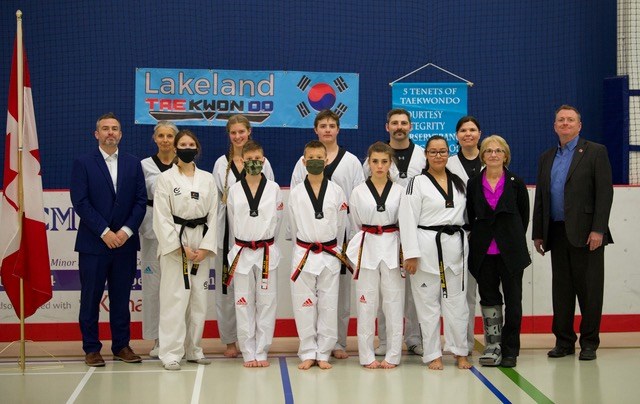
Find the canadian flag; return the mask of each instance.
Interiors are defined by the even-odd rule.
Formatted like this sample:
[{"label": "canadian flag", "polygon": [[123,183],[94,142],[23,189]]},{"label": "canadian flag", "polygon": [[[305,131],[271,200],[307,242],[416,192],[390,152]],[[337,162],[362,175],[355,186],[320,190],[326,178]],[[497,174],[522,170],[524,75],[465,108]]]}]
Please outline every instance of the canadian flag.
[{"label": "canadian flag", "polygon": [[[31,316],[42,305],[52,298],[51,275],[43,207],[43,193],[40,169],[40,161],[30,79],[25,51],[23,54],[23,77],[24,87],[22,92],[24,115],[22,164],[19,168],[18,153],[18,47],[17,40],[14,46],[9,92],[3,185],[3,194],[0,203],[0,222],[2,226],[0,238],[1,277],[3,286],[13,306],[17,316],[20,317],[20,279],[23,279],[24,307],[24,318]],[[22,180],[23,198],[19,199],[19,184]],[[20,207],[23,212],[20,218]]]}]

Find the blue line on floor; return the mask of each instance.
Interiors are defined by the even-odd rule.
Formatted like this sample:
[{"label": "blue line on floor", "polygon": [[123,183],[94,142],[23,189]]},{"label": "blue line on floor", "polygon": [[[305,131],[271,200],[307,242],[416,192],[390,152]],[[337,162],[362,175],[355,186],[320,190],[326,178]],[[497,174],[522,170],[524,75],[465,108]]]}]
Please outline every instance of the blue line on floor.
[{"label": "blue line on floor", "polygon": [[280,369],[282,381],[284,396],[285,400],[285,404],[293,404],[294,402],[292,390],[289,375],[287,363],[285,356],[280,356],[279,359]]},{"label": "blue line on floor", "polygon": [[507,404],[511,404],[511,402],[481,373],[477,370],[475,366],[472,366],[470,369],[473,374],[485,384],[485,385],[502,403]]}]

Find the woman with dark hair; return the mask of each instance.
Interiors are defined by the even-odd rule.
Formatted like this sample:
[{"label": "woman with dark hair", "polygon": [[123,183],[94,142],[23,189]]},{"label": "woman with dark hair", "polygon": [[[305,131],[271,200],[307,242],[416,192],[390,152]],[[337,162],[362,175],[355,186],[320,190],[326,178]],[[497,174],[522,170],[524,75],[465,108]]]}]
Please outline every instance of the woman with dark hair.
[{"label": "woman with dark hair", "polygon": [[465,223],[465,186],[462,180],[446,168],[449,152],[448,142],[441,136],[432,136],[424,147],[427,161],[425,170],[410,181],[400,203],[399,220],[405,271],[411,275],[411,285],[419,321],[423,336],[423,362],[428,364],[428,369],[443,370],[442,351],[440,340],[440,316],[444,318],[445,350],[454,353],[459,369],[469,369],[471,365],[467,359],[468,353],[467,334],[468,312],[466,297],[467,270],[466,266],[467,250],[466,236],[462,227]]},{"label": "woman with dark hair", "polygon": [[[446,167],[453,173],[459,176],[466,184],[469,179],[476,176],[481,170],[483,165],[481,160],[478,146],[481,133],[480,125],[477,119],[472,116],[468,115],[459,119],[456,126],[456,135],[459,147],[458,153],[454,156],[450,156]],[[469,356],[472,353],[475,342],[474,334],[477,294],[477,286],[476,281],[473,277],[469,277],[467,285],[467,302],[469,310],[469,314],[467,338],[469,349]]]},{"label": "woman with dark hair", "polygon": [[162,273],[160,285],[159,357],[166,370],[179,370],[181,358],[185,357],[187,361],[199,364],[209,364],[210,360],[205,358],[200,344],[203,334],[207,304],[207,290],[201,285],[208,284],[211,261],[217,246],[216,232],[217,194],[211,173],[198,169],[193,161],[201,152],[201,146],[195,134],[188,130],[180,130],[175,137],[176,164],[157,178],[154,199],[153,229],[158,239],[158,252]]},{"label": "woman with dark hair", "polygon": [[[480,150],[480,155],[486,167],[479,175],[468,181],[467,207],[468,219],[471,230],[470,239],[469,270],[477,281],[484,324],[485,349],[478,361],[484,366],[515,367],[520,346],[520,328],[522,316],[522,283],[523,271],[531,262],[525,234],[529,221],[529,200],[525,184],[522,180],[506,168],[511,158],[509,146],[503,138],[497,135],[492,135],[483,141]],[[505,311],[504,320],[502,312],[503,294]]]}]

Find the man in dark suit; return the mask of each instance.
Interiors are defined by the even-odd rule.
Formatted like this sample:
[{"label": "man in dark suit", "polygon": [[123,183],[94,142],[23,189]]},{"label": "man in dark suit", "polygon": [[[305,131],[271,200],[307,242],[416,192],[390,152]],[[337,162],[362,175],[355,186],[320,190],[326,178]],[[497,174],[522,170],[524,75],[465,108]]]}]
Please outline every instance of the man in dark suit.
[{"label": "man in dark suit", "polygon": [[559,140],[559,144],[543,153],[539,161],[532,225],[532,235],[536,250],[542,255],[551,250],[553,315],[552,330],[556,337],[555,347],[547,353],[550,358],[557,358],[574,354],[577,337],[573,327],[576,296],[583,316],[580,325],[580,360],[596,360],[596,351],[599,345],[599,331],[602,311],[604,279],[604,245],[613,242],[608,225],[613,196],[612,175],[606,147],[580,138],[581,118],[577,108],[563,104],[556,112],[554,128]]},{"label": "man in dark suit", "polygon": [[130,334],[130,293],[136,270],[139,246],[138,229],[145,214],[147,197],[144,178],[139,159],[131,155],[119,152],[118,145],[122,137],[121,126],[115,115],[109,113],[100,117],[96,124],[95,137],[98,141],[99,149],[76,159],[73,165],[70,192],[72,204],[81,221],[78,229],[75,249],[79,254],[79,270],[81,285],[81,295],[79,321],[85,354],[85,363],[89,366],[105,366],[100,352],[102,345],[99,339],[98,322],[100,305],[107,281],[113,358],[129,363],[141,362],[141,358],[129,348]]}]

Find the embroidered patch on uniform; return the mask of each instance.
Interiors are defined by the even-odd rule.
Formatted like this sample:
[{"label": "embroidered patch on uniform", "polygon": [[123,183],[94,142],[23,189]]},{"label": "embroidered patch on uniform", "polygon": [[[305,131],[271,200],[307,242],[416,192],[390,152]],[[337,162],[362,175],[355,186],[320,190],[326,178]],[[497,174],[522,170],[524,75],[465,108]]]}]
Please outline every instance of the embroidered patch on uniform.
[{"label": "embroidered patch on uniform", "polygon": [[313,306],[313,302],[309,297],[302,305],[302,307],[311,307]]},{"label": "embroidered patch on uniform", "polygon": [[426,283],[424,283],[419,287],[427,287]]},{"label": "embroidered patch on uniform", "polygon": [[151,274],[153,273],[152,269],[148,266],[144,269],[144,273],[147,274]]},{"label": "embroidered patch on uniform", "polygon": [[349,210],[347,209],[349,208],[347,203],[345,202],[343,202],[342,205],[341,205],[339,210],[341,211],[345,210]]},{"label": "embroidered patch on uniform", "polygon": [[247,305],[247,301],[246,300],[244,297],[241,297],[236,303],[236,305],[243,306],[243,305],[245,306]]},{"label": "embroidered patch on uniform", "polygon": [[284,205],[283,202],[280,202],[277,207],[277,210],[280,211],[284,209]]},{"label": "embroidered patch on uniform", "polygon": [[181,189],[179,187],[175,187],[173,190],[174,196],[182,195],[181,194]]},{"label": "embroidered patch on uniform", "polygon": [[191,199],[198,200],[199,200],[199,193],[197,192],[192,191],[191,194]]},{"label": "embroidered patch on uniform", "polygon": [[359,298],[360,303],[366,304],[367,303],[366,299],[364,295],[361,295],[360,300]]}]

